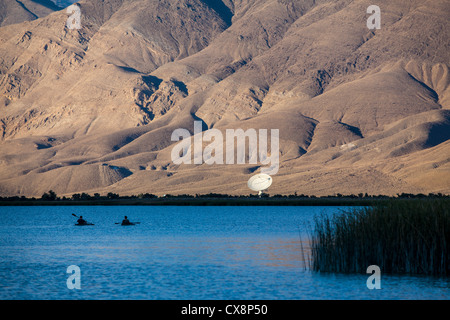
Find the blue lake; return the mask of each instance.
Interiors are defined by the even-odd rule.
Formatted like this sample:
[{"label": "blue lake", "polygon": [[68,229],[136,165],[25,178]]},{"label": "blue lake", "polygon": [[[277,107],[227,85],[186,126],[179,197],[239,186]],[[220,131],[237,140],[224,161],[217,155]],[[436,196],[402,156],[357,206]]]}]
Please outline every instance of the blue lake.
[{"label": "blue lake", "polygon": [[[450,299],[450,280],[441,278],[381,275],[381,290],[369,290],[365,284],[369,275],[345,275],[316,273],[307,269],[303,260],[300,239],[305,240],[313,225],[314,215],[334,213],[346,208],[328,207],[203,207],[161,206],[51,206],[45,207],[0,207],[0,299],[215,299]],[[68,289],[66,282],[69,275],[66,271],[69,265],[78,265],[81,271],[81,289]],[[96,225],[77,227],[72,213],[82,216]],[[139,225],[126,227],[114,224],[121,221],[126,214],[133,221],[140,221]]]}]

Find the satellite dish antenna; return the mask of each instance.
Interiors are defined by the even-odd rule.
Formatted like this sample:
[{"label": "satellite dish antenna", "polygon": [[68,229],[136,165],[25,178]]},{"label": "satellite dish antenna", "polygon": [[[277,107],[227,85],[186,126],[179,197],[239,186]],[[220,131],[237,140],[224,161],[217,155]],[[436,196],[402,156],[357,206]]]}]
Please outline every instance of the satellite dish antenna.
[{"label": "satellite dish antenna", "polygon": [[263,190],[265,190],[269,188],[273,181],[272,177],[267,174],[259,174],[252,176],[248,181],[248,186],[251,190],[260,192],[259,193],[259,195],[261,195]]}]

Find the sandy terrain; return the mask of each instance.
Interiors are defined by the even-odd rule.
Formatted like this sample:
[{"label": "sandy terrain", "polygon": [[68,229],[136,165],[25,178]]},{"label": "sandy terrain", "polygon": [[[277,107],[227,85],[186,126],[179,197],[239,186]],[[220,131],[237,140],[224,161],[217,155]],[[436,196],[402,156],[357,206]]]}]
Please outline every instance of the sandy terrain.
[{"label": "sandy terrain", "polygon": [[279,130],[280,168],[268,193],[322,195],[345,194],[450,193],[450,93],[449,84],[450,40],[449,1],[379,0],[382,22],[380,30],[370,30],[366,27],[368,0],[312,1],[242,0],[204,1],[196,0],[80,1],[82,29],[69,30],[66,26],[66,10],[56,11],[33,1],[34,11],[16,7],[15,1],[1,0],[0,9],[0,195],[40,196],[51,188],[59,195],[87,192],[130,194],[194,194],[209,193],[250,194],[246,181],[264,165],[174,164],[170,154],[176,142],[171,141],[172,132],[180,127],[194,131],[194,121],[202,121],[204,129],[275,129]]}]

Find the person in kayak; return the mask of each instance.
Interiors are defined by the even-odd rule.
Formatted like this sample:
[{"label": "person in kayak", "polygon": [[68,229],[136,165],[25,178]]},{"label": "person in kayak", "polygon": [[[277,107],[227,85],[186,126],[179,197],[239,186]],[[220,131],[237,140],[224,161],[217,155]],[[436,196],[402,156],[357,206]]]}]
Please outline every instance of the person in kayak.
[{"label": "person in kayak", "polygon": [[125,216],[123,222],[122,220],[122,225],[132,225],[132,223],[128,220],[127,216]]},{"label": "person in kayak", "polygon": [[86,225],[87,223],[87,221],[83,219],[83,218],[81,215],[77,221],[78,224],[81,225]]}]

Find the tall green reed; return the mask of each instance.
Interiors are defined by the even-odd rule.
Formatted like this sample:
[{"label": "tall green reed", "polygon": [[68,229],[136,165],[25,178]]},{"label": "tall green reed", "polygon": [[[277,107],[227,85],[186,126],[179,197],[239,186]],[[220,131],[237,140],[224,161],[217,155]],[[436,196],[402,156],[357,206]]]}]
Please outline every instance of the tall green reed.
[{"label": "tall green reed", "polygon": [[393,200],[369,207],[359,208],[329,216],[323,215],[315,218],[315,229],[310,237],[311,255],[311,268],[316,271],[353,273],[365,273],[368,266],[373,265],[378,265],[383,273],[408,274],[418,274],[450,276],[450,199],[426,199],[424,200]]}]

